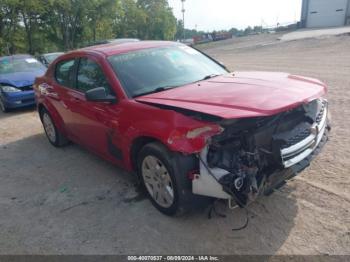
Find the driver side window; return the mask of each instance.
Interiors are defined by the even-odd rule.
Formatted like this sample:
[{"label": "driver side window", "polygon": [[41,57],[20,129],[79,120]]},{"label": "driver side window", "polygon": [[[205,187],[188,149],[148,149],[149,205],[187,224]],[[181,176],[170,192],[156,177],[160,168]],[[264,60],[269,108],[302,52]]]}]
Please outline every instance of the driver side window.
[{"label": "driver side window", "polygon": [[100,87],[104,87],[106,91],[107,95],[111,93],[111,89],[109,84],[100,66],[94,61],[90,59],[86,58],[81,58],[79,64],[77,78],[77,89],[80,91],[85,93],[87,91],[94,88]]}]

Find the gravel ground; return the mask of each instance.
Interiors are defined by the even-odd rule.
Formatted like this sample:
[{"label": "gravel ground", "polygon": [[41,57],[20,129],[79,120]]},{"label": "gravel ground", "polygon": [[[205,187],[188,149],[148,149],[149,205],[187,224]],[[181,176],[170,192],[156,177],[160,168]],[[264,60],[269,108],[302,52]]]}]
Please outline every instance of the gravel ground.
[{"label": "gravel ground", "polygon": [[0,115],[0,254],[182,254],[186,253],[203,254],[350,254],[350,138],[348,129],[350,125],[350,36],[345,36],[303,40],[279,43],[275,34],[229,40],[200,47],[234,70],[250,70],[283,71],[320,78],[329,85],[329,99],[332,111],[333,130],[330,141],[310,168],[270,197],[264,197],[249,207],[249,226],[242,231],[231,231],[245,222],[246,214],[244,210],[236,209],[232,211],[220,206],[221,211],[227,214],[226,218],[216,217],[208,219],[206,210],[199,210],[180,218],[165,217],[157,211],[137,188],[133,176],[104,161],[77,145],[71,145],[62,149],[53,148],[47,141],[36,113],[32,110],[18,111]]}]

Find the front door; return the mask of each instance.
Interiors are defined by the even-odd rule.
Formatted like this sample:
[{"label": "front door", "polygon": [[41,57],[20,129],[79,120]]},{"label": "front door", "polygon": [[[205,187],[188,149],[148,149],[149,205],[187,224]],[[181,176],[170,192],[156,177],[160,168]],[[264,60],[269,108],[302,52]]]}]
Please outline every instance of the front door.
[{"label": "front door", "polygon": [[[92,58],[86,57],[82,57],[79,61],[77,67],[76,85],[75,89],[71,90],[69,94],[69,99],[68,104],[73,118],[68,128],[71,135],[81,144],[103,155],[110,155],[110,147],[111,141],[117,128],[115,117],[118,111],[118,105],[113,105],[109,103],[87,101],[85,97],[85,92],[91,89],[99,87],[103,87],[107,92],[112,94],[112,90],[108,80],[98,62]],[[114,157],[118,157],[117,153]]]}]

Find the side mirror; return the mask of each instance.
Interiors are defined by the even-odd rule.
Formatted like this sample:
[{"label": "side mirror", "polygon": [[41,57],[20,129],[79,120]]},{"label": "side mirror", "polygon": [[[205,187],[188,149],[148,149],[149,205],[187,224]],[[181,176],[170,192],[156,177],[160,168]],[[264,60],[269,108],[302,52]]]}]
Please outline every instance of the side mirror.
[{"label": "side mirror", "polygon": [[104,102],[115,103],[117,100],[115,96],[107,94],[105,88],[103,87],[99,87],[91,89],[87,91],[86,90],[85,96],[87,101],[96,102]]}]

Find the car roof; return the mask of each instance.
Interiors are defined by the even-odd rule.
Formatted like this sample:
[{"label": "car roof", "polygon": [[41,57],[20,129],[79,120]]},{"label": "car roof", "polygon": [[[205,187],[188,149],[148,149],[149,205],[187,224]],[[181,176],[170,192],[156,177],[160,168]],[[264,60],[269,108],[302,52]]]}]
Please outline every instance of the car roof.
[{"label": "car roof", "polygon": [[112,43],[117,44],[131,42],[141,41],[139,39],[135,38],[117,38],[115,39],[108,39],[96,41],[92,43],[88,43],[88,44],[82,47],[82,48],[94,46],[106,44]]},{"label": "car roof", "polygon": [[53,52],[51,53],[46,53],[42,54],[43,56],[52,55],[57,55],[55,54],[61,55],[59,54],[64,54],[64,52]]},{"label": "car roof", "polygon": [[34,58],[30,55],[26,54],[18,54],[16,55],[4,56],[0,57],[0,61],[3,60],[8,59],[6,60],[11,59],[21,59],[30,58]]},{"label": "car roof", "polygon": [[134,42],[112,43],[111,43],[99,45],[87,47],[70,52],[71,53],[77,52],[79,51],[88,52],[99,53],[108,56],[139,50],[153,48],[169,46],[176,45],[183,45],[176,42],[166,41],[132,41]]}]

